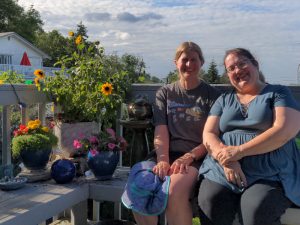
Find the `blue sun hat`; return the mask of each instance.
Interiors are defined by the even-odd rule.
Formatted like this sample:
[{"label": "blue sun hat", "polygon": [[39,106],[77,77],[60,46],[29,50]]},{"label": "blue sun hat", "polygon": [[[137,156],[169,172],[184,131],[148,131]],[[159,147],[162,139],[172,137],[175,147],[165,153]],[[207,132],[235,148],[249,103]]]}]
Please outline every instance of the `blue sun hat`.
[{"label": "blue sun hat", "polygon": [[151,171],[156,164],[157,163],[150,161],[141,161],[143,162],[136,163],[131,169],[125,189],[122,195],[121,200],[125,207],[143,215],[158,215],[162,213],[165,209],[167,205],[168,198],[170,181],[170,177],[166,176],[163,180]]}]

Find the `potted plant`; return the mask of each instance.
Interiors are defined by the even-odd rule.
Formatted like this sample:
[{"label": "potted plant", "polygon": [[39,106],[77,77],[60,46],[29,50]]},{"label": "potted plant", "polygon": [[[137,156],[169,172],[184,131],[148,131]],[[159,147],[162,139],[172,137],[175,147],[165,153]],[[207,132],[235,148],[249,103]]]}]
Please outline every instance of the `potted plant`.
[{"label": "potted plant", "polygon": [[12,140],[12,154],[13,158],[20,158],[26,168],[33,170],[44,169],[47,164],[53,146],[57,145],[57,137],[51,132],[50,127],[42,126],[41,121],[37,119],[38,120],[33,120],[29,121],[27,125],[21,124],[18,129],[13,132],[14,136]]},{"label": "potted plant", "polygon": [[[131,81],[129,76],[125,72],[109,73],[106,67],[105,62],[104,48],[100,46],[98,41],[92,42],[87,41],[80,35],[76,36],[73,32],[70,32],[70,42],[76,46],[76,51],[71,55],[62,56],[55,66],[60,66],[61,70],[56,72],[54,76],[47,76],[43,82],[39,82],[42,87],[41,89],[46,92],[60,110],[60,113],[56,114],[56,126],[54,130],[59,139],[58,146],[70,155],[73,153],[72,146],[72,142],[74,138],[78,137],[79,133],[90,133],[98,131],[101,127],[110,127],[115,121],[117,116],[117,112],[125,98],[125,94],[131,86]],[[74,128],[74,124],[80,122],[86,122],[78,128]]]},{"label": "potted plant", "polygon": [[94,174],[97,179],[102,180],[110,179],[112,176],[116,168],[119,161],[119,151],[125,151],[128,145],[126,140],[122,137],[116,135],[115,131],[111,127],[101,131],[95,134],[93,134],[87,137],[83,137],[79,139],[75,139],[73,144],[75,149],[78,151],[87,153],[87,162],[89,167]]}]

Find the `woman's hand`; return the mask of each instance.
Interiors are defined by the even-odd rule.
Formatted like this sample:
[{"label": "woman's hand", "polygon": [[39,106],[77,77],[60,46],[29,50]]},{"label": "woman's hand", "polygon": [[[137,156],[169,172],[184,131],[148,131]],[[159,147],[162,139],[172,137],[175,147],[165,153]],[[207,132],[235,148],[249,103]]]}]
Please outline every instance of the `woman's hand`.
[{"label": "woman's hand", "polygon": [[242,157],[241,150],[239,146],[227,146],[223,145],[220,150],[216,155],[216,159],[218,160],[221,165],[225,165],[229,163],[230,162],[237,161],[241,159]]},{"label": "woman's hand", "polygon": [[153,172],[157,175],[162,179],[164,179],[164,177],[168,175],[170,167],[170,164],[168,162],[164,161],[161,161],[157,163],[158,164],[153,167]]},{"label": "woman's hand", "polygon": [[173,162],[171,166],[170,171],[171,174],[184,173],[188,173],[189,166],[193,161],[194,159],[190,153],[187,153],[185,154]]},{"label": "woman's hand", "polygon": [[231,162],[223,166],[225,174],[226,177],[228,181],[239,186],[240,188],[244,188],[247,187],[247,181],[245,176],[242,170],[239,162],[237,161],[233,162]]}]

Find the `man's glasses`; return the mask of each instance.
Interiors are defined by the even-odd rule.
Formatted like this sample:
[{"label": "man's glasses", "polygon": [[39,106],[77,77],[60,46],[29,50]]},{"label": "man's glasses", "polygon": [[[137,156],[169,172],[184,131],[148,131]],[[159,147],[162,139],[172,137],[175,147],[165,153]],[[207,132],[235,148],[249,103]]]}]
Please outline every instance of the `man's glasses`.
[{"label": "man's glasses", "polygon": [[249,61],[247,60],[243,61],[241,61],[233,65],[226,68],[227,73],[231,73],[234,72],[236,67],[239,69],[244,69],[248,67],[249,63]]}]

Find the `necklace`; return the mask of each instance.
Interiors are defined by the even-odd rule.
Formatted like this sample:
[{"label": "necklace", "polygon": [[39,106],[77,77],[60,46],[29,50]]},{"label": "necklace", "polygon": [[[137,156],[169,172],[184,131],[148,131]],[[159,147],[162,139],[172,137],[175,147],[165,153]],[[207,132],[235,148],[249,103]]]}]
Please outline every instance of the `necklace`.
[{"label": "necklace", "polygon": [[241,102],[241,113],[244,118],[246,118],[248,115],[248,109],[251,102],[251,101],[245,104],[242,104]]}]

